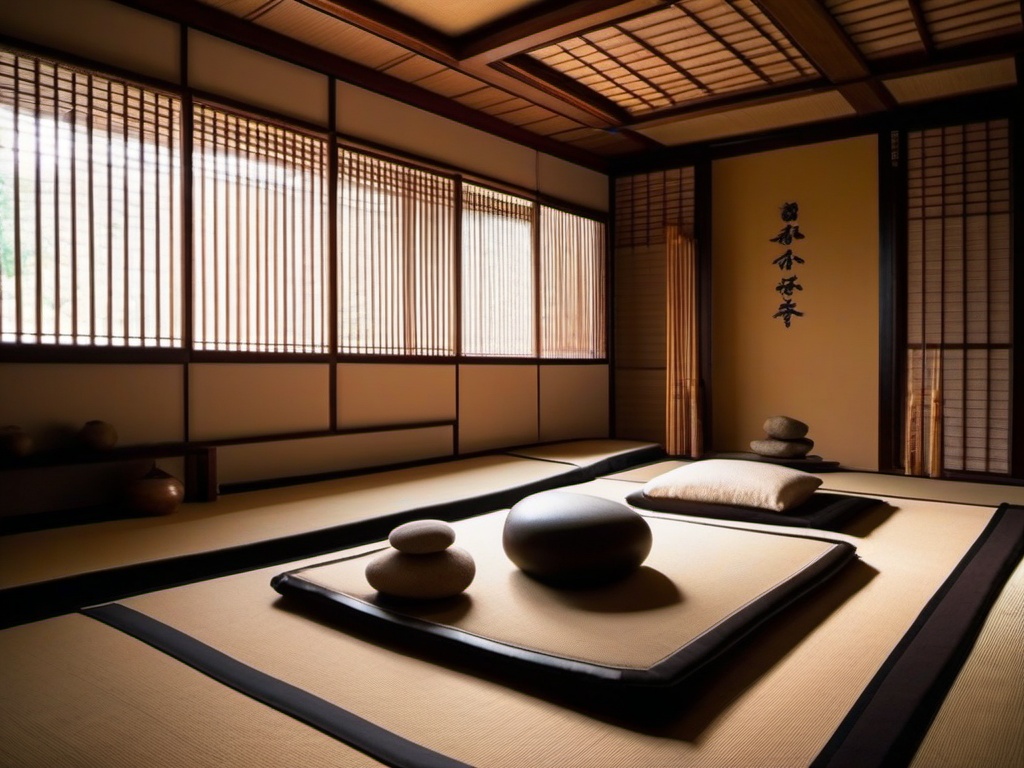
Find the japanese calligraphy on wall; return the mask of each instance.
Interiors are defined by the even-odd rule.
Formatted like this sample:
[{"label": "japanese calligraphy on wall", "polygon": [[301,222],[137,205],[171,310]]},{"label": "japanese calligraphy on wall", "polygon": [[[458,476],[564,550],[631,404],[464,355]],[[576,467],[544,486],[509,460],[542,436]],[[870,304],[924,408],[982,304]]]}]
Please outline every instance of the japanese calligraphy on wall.
[{"label": "japanese calligraphy on wall", "polygon": [[796,241],[806,238],[796,223],[799,213],[799,208],[797,202],[786,202],[781,209],[781,218],[784,224],[776,236],[769,241],[786,247],[786,251],[774,259],[772,263],[783,273],[775,288],[781,300],[778,309],[772,318],[782,318],[786,328],[790,328],[793,317],[803,317],[803,312],[797,310],[794,297],[797,291],[803,291],[803,286],[798,282],[799,278],[794,272],[795,265],[805,263],[803,258],[793,251]]}]

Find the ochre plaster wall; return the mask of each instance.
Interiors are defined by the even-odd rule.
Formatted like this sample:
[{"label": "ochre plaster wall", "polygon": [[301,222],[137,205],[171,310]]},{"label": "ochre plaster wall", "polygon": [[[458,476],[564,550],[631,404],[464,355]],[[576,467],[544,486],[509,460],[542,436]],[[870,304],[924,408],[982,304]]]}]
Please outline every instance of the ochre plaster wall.
[{"label": "ochre plaster wall", "polygon": [[[857,469],[877,470],[879,321],[879,259],[877,139],[868,136],[718,160],[712,167],[713,201],[712,275],[713,285],[712,396],[713,449],[720,451],[749,450],[749,441],[763,437],[764,418],[781,413],[808,422],[815,453]],[[794,243],[793,250],[806,261],[784,274],[771,261],[787,249],[770,241],[784,225],[779,214],[784,202],[799,203],[798,224],[806,239]],[[795,293],[796,308],[805,315],[794,318],[790,329],[772,316],[782,299],[774,288],[782,276],[796,274],[804,290]]]}]

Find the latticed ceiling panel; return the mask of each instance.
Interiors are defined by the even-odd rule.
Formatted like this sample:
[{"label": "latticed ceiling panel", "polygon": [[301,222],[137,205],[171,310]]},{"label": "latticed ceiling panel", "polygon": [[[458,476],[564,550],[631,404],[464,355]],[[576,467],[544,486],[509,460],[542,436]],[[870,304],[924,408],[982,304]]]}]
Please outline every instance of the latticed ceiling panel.
[{"label": "latticed ceiling panel", "polygon": [[1019,0],[920,0],[929,31],[936,47],[941,48],[1000,33],[1021,32],[1022,26],[1021,5]]},{"label": "latticed ceiling panel", "polygon": [[833,16],[865,57],[872,60],[899,54],[925,52],[925,45],[917,25],[909,0],[825,0],[825,4]]},{"label": "latticed ceiling panel", "polygon": [[583,85],[633,114],[676,106],[697,98],[779,85],[816,77],[818,73],[796,48],[751,1],[739,0],[729,3],[716,0],[684,0],[529,52],[534,59]]},{"label": "latticed ceiling panel", "polygon": [[910,53],[924,53],[932,46],[939,49],[990,37],[1022,32],[1020,0],[825,0],[825,5],[866,58],[874,60]]}]

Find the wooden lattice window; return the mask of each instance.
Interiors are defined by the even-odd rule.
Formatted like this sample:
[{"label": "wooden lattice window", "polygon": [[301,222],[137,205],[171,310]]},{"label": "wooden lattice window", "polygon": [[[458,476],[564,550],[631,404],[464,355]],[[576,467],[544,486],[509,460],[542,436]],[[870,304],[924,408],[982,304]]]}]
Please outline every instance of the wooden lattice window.
[{"label": "wooden lattice window", "polygon": [[601,358],[605,356],[605,225],[600,222],[547,206],[540,206],[540,256],[541,358]]},{"label": "wooden lattice window", "polygon": [[908,188],[905,379],[906,383],[904,462],[908,473],[937,475],[957,471],[1006,475],[1010,470],[1010,420],[1012,405],[1012,213],[1009,124],[1006,119],[912,132],[908,136]]},{"label": "wooden lattice window", "polygon": [[320,353],[328,352],[327,299],[328,274],[326,210],[326,139],[203,104],[194,105],[193,197],[194,203],[194,348],[200,350],[259,352]]},{"label": "wooden lattice window", "polygon": [[451,355],[455,353],[455,178],[343,148],[339,150],[338,175],[339,351],[346,353],[404,355]]},{"label": "wooden lattice window", "polygon": [[126,347],[181,347],[183,337],[180,156],[180,100],[173,95],[15,52],[0,51],[0,341],[7,343]]},{"label": "wooden lattice window", "polygon": [[533,234],[534,203],[527,199],[466,182],[463,186],[462,228],[462,354],[474,356],[505,356],[528,357],[535,355],[535,288]]}]

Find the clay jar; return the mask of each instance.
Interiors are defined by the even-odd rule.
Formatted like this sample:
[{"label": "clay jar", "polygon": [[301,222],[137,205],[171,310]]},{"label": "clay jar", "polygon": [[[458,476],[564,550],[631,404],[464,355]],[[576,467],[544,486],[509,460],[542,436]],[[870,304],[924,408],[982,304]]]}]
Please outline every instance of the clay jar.
[{"label": "clay jar", "polygon": [[117,430],[109,423],[99,420],[87,421],[78,434],[79,441],[83,447],[92,450],[110,450],[116,445],[118,438]]},{"label": "clay jar", "polygon": [[144,476],[132,482],[125,491],[125,504],[136,514],[148,516],[160,516],[172,514],[184,499],[184,487],[181,481],[158,468],[155,468]]},{"label": "clay jar", "polygon": [[33,449],[33,441],[30,435],[20,427],[15,425],[0,427],[0,460],[22,458],[29,455]]}]

